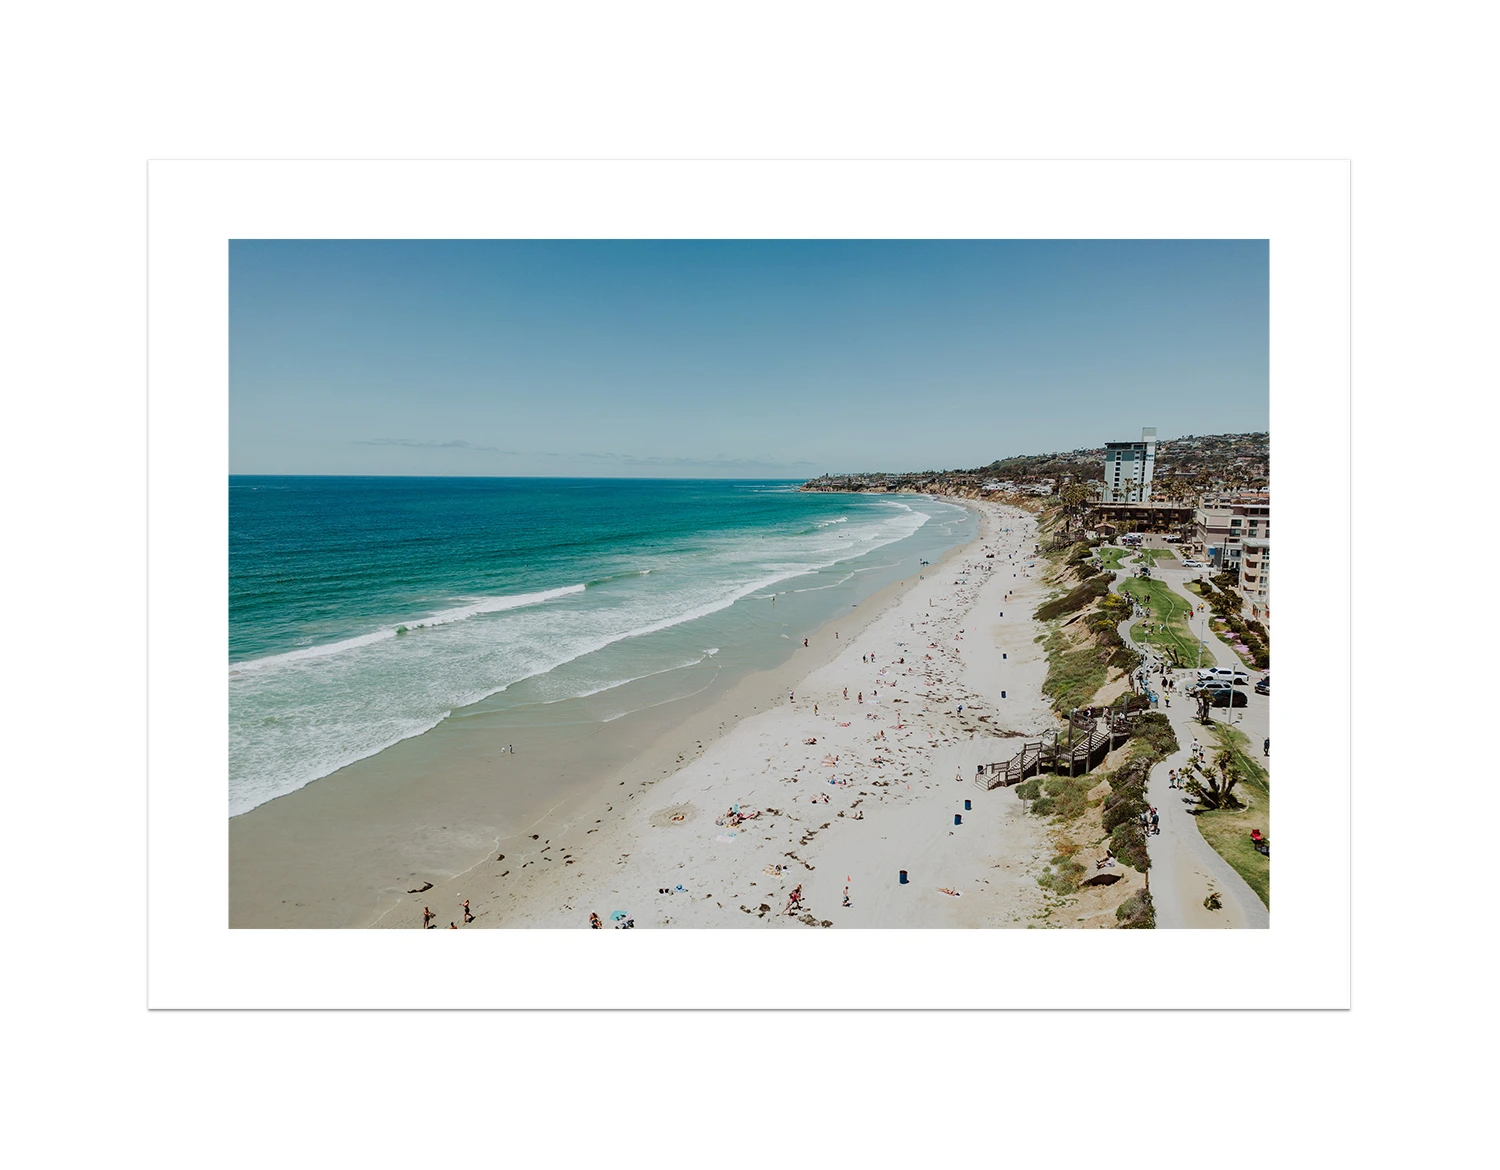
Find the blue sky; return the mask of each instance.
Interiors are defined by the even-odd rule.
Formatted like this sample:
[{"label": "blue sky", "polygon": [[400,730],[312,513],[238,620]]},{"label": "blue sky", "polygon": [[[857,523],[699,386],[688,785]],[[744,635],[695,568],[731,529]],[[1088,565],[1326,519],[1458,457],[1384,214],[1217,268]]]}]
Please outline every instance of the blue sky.
[{"label": "blue sky", "polygon": [[825,472],[975,467],[1007,455],[1055,451],[1138,437],[1141,426],[1155,425],[1161,437],[1268,429],[1268,248],[1265,241],[232,241],[230,245],[230,471],[237,474],[508,475],[804,478]]}]

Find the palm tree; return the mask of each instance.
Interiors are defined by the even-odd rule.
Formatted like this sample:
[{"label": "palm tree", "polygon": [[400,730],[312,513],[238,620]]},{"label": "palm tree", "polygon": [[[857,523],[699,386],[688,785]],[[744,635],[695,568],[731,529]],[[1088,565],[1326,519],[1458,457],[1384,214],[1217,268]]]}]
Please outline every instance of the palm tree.
[{"label": "palm tree", "polygon": [[[1213,756],[1211,769],[1203,771],[1202,779],[1189,781],[1189,790],[1205,809],[1238,809],[1245,806],[1231,793],[1241,777],[1235,756],[1229,749],[1221,749]],[[1214,770],[1218,770],[1219,776],[1214,776]]]}]

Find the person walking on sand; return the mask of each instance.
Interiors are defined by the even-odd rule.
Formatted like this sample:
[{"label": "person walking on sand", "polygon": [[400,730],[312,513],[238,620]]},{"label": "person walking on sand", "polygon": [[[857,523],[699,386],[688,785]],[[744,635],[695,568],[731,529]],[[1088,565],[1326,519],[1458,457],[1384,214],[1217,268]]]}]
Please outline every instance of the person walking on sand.
[{"label": "person walking on sand", "polygon": [[458,928],[455,921],[450,920],[450,929],[457,930]]},{"label": "person walking on sand", "polygon": [[463,916],[465,924],[470,923],[476,919],[472,914],[470,908],[470,903],[469,899],[465,898],[462,903]]},{"label": "person walking on sand", "polygon": [[430,928],[431,921],[435,918],[435,914],[430,909],[430,907],[424,907],[423,920],[424,929]]},{"label": "person walking on sand", "polygon": [[843,698],[847,701],[847,687],[843,687]]},{"label": "person walking on sand", "polygon": [[851,904],[849,892],[849,887],[846,885],[843,892],[842,906],[845,908],[849,908]]},{"label": "person walking on sand", "polygon": [[800,906],[802,886],[799,883],[789,895],[786,904],[785,913],[791,913]]}]

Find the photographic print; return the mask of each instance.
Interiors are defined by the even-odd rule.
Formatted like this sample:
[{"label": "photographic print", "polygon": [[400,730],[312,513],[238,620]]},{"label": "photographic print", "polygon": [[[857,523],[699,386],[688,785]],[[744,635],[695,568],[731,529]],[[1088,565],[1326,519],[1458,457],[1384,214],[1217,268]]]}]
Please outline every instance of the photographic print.
[{"label": "photographic print", "polygon": [[231,928],[751,930],[1257,928],[1269,926],[1271,549],[1267,240],[313,240],[233,239],[229,245],[228,917]]}]

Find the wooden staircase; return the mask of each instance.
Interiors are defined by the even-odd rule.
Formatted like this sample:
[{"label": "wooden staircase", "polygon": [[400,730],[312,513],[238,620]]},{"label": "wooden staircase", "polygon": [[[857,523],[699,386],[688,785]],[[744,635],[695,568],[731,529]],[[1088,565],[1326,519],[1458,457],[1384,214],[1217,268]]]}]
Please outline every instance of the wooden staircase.
[{"label": "wooden staircase", "polygon": [[1065,772],[1069,775],[1085,774],[1132,734],[1134,721],[1138,713],[1107,712],[1100,718],[1074,713],[1071,717],[1071,743],[1059,740],[1058,732],[1050,731],[1037,740],[1023,742],[1020,751],[1008,760],[979,766],[974,777],[974,785],[983,790],[1012,786],[1048,767],[1055,773]]}]

